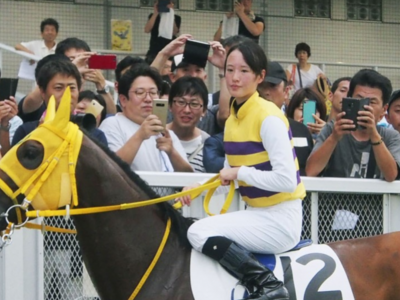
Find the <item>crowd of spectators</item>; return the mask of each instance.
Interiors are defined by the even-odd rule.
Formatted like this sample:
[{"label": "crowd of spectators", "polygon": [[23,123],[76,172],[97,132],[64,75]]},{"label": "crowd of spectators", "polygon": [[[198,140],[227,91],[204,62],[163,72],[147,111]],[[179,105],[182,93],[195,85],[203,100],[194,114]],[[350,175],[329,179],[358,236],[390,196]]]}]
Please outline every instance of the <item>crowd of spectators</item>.
[{"label": "crowd of spectators", "polygon": [[[226,15],[210,44],[211,52],[207,62],[219,71],[219,91],[208,91],[206,84],[207,75],[203,64],[185,60],[183,55],[185,44],[193,36],[179,33],[181,17],[173,13],[174,3],[170,2],[167,7],[174,16],[173,21],[165,19],[165,13],[160,13],[157,1],[145,25],[145,32],[151,33],[150,46],[145,58],[127,56],[118,63],[115,71],[117,99],[114,98],[101,70],[88,68],[88,59],[95,54],[84,40],[72,37],[56,43],[56,38],[60,28],[58,22],[51,18],[43,20],[40,26],[42,39],[18,44],[14,48],[43,57],[37,64],[35,73],[37,84],[36,88],[17,103],[13,97],[0,103],[0,138],[2,155],[31,131],[38,126],[45,114],[47,102],[52,94],[58,102],[66,87],[70,87],[72,94],[71,107],[75,114],[89,112],[95,114],[96,125],[89,133],[114,151],[136,171],[149,171],[218,172],[222,169],[225,156],[223,138],[224,125],[230,114],[230,104],[234,98],[228,92],[224,68],[226,52],[236,44],[257,42],[265,27],[263,19],[253,13],[251,8],[252,2],[247,0],[235,4],[233,12]],[[398,124],[399,93],[392,93],[390,80],[373,70],[361,70],[353,77],[342,77],[333,82],[326,94],[317,88],[320,77],[327,79],[320,68],[308,62],[312,51],[308,44],[301,42],[295,46],[295,53],[298,63],[289,65],[285,68],[277,62],[269,61],[267,68],[267,74],[257,89],[261,97],[276,104],[289,120],[302,176],[367,177],[367,169],[375,168],[374,177],[392,181],[398,177],[398,168],[400,160],[397,156]],[[369,97],[371,101],[359,115],[359,123],[366,124],[364,128],[352,124],[342,111],[342,99],[347,96],[356,98]],[[152,112],[153,99],[168,99],[169,110],[166,128],[162,128],[162,122]],[[317,102],[313,122],[304,123],[303,105],[309,101]],[[224,24],[235,17],[238,22],[238,35],[224,29]],[[172,37],[168,39],[160,35],[159,31],[164,24],[172,26]],[[86,81],[94,83],[96,90],[92,91],[82,88]],[[385,128],[376,125],[385,116],[391,128]],[[100,107],[100,112],[93,112],[93,106]],[[372,157],[376,164],[369,164]],[[339,167],[344,170],[332,170]]]},{"label": "crowd of spectators", "polygon": [[[209,91],[206,84],[207,75],[204,65],[186,61],[183,55],[186,42],[193,37],[189,34],[179,34],[182,18],[175,14],[172,24],[172,36],[168,38],[159,35],[159,30],[165,22],[156,4],[145,26],[145,32],[151,34],[149,49],[145,58],[127,56],[118,62],[115,72],[115,82],[114,89],[119,96],[115,100],[101,70],[88,68],[88,59],[95,54],[84,40],[72,37],[56,43],[59,25],[55,19],[44,19],[40,27],[42,39],[18,44],[14,48],[42,57],[37,63],[35,74],[37,86],[18,103],[13,96],[0,103],[0,135],[1,155],[5,155],[9,149],[20,141],[41,123],[46,113],[46,106],[51,96],[55,97],[57,106],[67,86],[71,91],[71,111],[75,114],[94,114],[95,126],[86,129],[89,135],[113,151],[135,171],[219,173],[223,169],[226,158],[224,147],[224,128],[227,118],[237,118],[230,108],[234,99],[229,93],[225,76],[225,59],[229,49],[242,43],[257,43],[265,28],[264,20],[251,11],[251,1],[243,0],[235,4],[234,11],[224,17],[210,45],[211,52],[207,62],[219,71],[219,91]],[[260,97],[275,104],[288,120],[293,145],[299,166],[300,176],[313,176],[353,178],[377,178],[391,182],[400,178],[400,90],[393,92],[390,80],[378,72],[370,69],[362,69],[351,77],[339,77],[331,85],[319,67],[308,62],[311,55],[311,47],[302,41],[295,46],[295,53],[298,63],[285,66],[271,60],[266,67],[266,74],[257,89]],[[371,102],[359,111],[356,123],[347,118],[342,108],[343,101],[345,97],[358,98],[369,98]],[[160,98],[168,99],[169,112],[165,127],[157,115],[153,115],[153,101]],[[312,122],[304,123],[303,106],[309,101],[316,101],[316,108]],[[226,29],[234,17],[238,19],[236,33]],[[321,78],[327,81],[329,89],[322,92],[317,87]],[[93,82],[96,91],[86,89],[85,82]],[[378,124],[384,117],[390,125],[385,127]],[[173,12],[173,1],[168,6]]]}]

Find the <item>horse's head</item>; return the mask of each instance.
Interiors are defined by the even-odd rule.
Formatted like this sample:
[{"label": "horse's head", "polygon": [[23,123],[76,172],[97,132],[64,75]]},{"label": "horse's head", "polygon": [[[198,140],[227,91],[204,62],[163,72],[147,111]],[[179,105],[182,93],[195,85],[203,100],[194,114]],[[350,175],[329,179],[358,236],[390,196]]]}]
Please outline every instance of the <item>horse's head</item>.
[{"label": "horse's head", "polygon": [[[31,205],[34,209],[43,210],[52,210],[70,204],[73,198],[73,205],[77,205],[77,195],[75,175],[76,164],[82,142],[83,133],[79,130],[78,126],[70,122],[70,91],[68,87],[61,100],[57,112],[55,108],[55,100],[53,96],[49,101],[44,122],[35,130],[10,150],[0,161],[0,215],[14,204]],[[20,223],[23,217],[15,216],[19,210],[12,210],[8,218],[12,223]],[[7,224],[3,215],[0,219],[0,230],[4,229]]]}]

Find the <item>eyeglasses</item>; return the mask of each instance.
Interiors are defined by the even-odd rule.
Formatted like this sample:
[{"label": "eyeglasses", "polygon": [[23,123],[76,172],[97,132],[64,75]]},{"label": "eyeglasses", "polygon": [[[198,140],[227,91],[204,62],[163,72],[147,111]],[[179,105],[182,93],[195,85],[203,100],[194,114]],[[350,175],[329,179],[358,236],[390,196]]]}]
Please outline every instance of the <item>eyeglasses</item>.
[{"label": "eyeglasses", "polygon": [[173,100],[173,104],[174,102],[178,107],[182,108],[186,108],[184,107],[188,106],[193,110],[197,110],[203,107],[203,105],[197,102],[187,102],[182,99],[178,100]]},{"label": "eyeglasses", "polygon": [[152,99],[158,98],[158,90],[155,90],[157,89],[147,91],[140,89],[134,91],[133,92],[139,100],[142,100],[146,98],[148,94]]}]

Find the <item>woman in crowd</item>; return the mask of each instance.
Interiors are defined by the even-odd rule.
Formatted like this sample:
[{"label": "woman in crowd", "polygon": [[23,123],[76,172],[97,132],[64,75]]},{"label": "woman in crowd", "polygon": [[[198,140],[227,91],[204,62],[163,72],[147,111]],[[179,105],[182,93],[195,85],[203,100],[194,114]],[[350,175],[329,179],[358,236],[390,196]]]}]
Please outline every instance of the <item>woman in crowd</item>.
[{"label": "woman in crowd", "polygon": [[[272,271],[259,263],[250,252],[265,253],[280,253],[293,248],[300,240],[302,221],[302,205],[301,200],[305,195],[305,190],[299,175],[297,159],[290,139],[288,121],[276,105],[259,97],[257,90],[258,84],[263,81],[267,70],[267,59],[261,47],[252,42],[238,44],[229,50],[225,64],[225,74],[229,92],[235,98],[231,106],[231,114],[226,123],[224,137],[224,144],[226,155],[225,168],[219,173],[223,185],[228,185],[231,180],[238,180],[239,191],[247,206],[246,210],[234,212],[202,219],[196,222],[189,228],[188,239],[195,249],[216,260],[240,281],[250,291],[249,299],[267,300],[274,299],[289,299],[288,293],[282,282],[275,277]],[[179,199],[184,205],[190,203],[190,197],[186,196]]]},{"label": "woman in crowd", "polygon": [[286,114],[288,118],[292,118],[296,121],[303,123],[303,104],[308,101],[312,100],[316,101],[316,112],[312,115],[316,122],[305,124],[312,133],[314,140],[326,123],[325,121],[327,116],[326,111],[326,105],[323,98],[310,88],[304,88],[298,90],[293,96],[286,110]]},{"label": "woman in crowd", "polygon": [[295,56],[298,60],[298,64],[291,64],[287,67],[286,72],[287,77],[289,85],[293,85],[293,92],[294,92],[301,88],[311,87],[313,85],[319,74],[323,74],[323,71],[319,67],[308,62],[311,55],[311,50],[309,45],[303,42],[296,45],[295,50]]}]

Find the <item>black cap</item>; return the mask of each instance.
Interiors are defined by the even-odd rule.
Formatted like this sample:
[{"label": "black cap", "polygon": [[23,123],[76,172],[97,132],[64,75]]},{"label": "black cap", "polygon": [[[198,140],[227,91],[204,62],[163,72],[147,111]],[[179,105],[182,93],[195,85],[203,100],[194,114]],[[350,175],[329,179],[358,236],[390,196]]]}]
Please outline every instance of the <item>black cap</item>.
[{"label": "black cap", "polygon": [[388,110],[387,108],[388,112],[393,102],[399,99],[400,99],[400,90],[397,90],[393,92],[389,99],[388,106]]},{"label": "black cap", "polygon": [[285,72],[281,65],[277,62],[273,62],[272,61],[268,62],[267,70],[267,74],[265,78],[264,77],[264,82],[272,83],[272,84],[276,85],[281,83],[282,81],[287,82],[287,77]]}]

